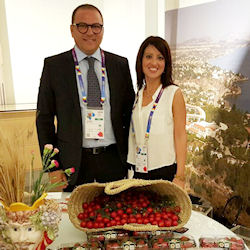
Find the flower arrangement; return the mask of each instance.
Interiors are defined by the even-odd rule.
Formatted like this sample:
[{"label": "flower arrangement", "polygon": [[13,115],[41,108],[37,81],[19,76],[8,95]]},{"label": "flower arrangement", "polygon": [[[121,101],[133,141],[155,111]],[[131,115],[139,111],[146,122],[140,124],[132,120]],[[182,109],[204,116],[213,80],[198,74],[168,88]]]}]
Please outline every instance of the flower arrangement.
[{"label": "flower arrangement", "polygon": [[[35,201],[39,199],[45,193],[59,186],[65,185],[65,182],[59,182],[51,183],[47,178],[43,178],[45,173],[49,171],[53,168],[58,168],[59,164],[53,157],[60,152],[57,148],[53,148],[53,145],[49,144],[45,144],[42,156],[42,168],[39,173],[38,178],[35,178],[34,169],[34,151],[32,154],[30,169],[29,187],[28,194],[25,190],[25,180],[27,176],[27,167],[25,163],[24,150],[24,146],[23,141],[20,140],[20,136],[16,135],[6,138],[0,129],[0,203],[4,204],[4,206],[9,207],[11,204],[23,202],[27,205],[33,205]],[[63,171],[68,176],[75,172],[75,168],[69,168]]]},{"label": "flower arrangement", "polygon": [[[42,194],[47,192],[59,186],[61,186],[65,184],[65,182],[59,182],[51,183],[47,181],[48,182],[42,182],[43,177],[44,173],[52,169],[53,168],[58,168],[59,164],[57,160],[51,159],[60,151],[56,148],[53,148],[53,145],[49,144],[45,144],[42,159],[42,164],[43,168],[40,173],[38,178],[35,182],[34,179],[34,173],[33,166],[34,158],[34,154],[32,154],[32,164],[31,162],[32,170],[32,193],[31,204],[33,204],[38,198],[42,196]],[[69,168],[63,171],[68,176],[75,172],[75,168]]]}]

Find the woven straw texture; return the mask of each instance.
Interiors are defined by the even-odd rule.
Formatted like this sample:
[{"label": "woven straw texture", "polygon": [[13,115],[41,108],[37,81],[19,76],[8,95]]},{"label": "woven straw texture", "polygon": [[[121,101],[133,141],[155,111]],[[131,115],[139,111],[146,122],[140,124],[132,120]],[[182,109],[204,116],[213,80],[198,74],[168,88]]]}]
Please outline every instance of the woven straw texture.
[{"label": "woven straw texture", "polygon": [[[69,217],[71,221],[76,228],[80,230],[88,233],[93,232],[104,231],[116,229],[121,229],[133,231],[145,231],[168,230],[175,230],[182,227],[186,224],[189,219],[191,215],[191,209],[192,205],[189,197],[185,191],[173,183],[168,181],[162,180],[149,180],[131,179],[122,180],[108,183],[96,183],[84,184],[77,187],[72,193],[70,199],[68,203],[68,209]],[[167,227],[159,227],[156,225],[132,224],[128,224],[117,226],[102,228],[92,229],[84,228],[80,227],[80,221],[77,217],[78,214],[83,211],[82,206],[82,202],[90,202],[97,196],[104,192],[108,195],[113,195],[129,189],[130,188],[136,188],[136,190],[144,190],[157,193],[162,196],[167,195],[172,196],[177,206],[180,206],[181,210],[179,217],[181,221],[177,226]]]}]

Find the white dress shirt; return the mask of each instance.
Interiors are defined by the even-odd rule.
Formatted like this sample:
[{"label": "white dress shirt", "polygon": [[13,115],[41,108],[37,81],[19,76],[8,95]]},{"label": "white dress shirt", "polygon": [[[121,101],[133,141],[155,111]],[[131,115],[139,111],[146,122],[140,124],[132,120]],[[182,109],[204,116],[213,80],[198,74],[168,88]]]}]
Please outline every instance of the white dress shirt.
[{"label": "white dress shirt", "polygon": [[[82,117],[83,137],[83,143],[82,147],[87,148],[99,147],[106,146],[116,143],[112,125],[110,111],[111,113],[110,100],[110,96],[108,79],[106,69],[105,72],[105,92],[106,98],[105,102],[103,106],[104,110],[104,139],[85,139],[85,117],[86,113],[87,105],[83,103],[82,98],[82,94],[80,85],[76,72],[77,85],[78,87],[79,99],[81,110]],[[87,93],[87,72],[89,67],[88,62],[84,59],[88,56],[80,50],[76,45],[75,49],[78,61],[82,75],[83,82],[86,93]],[[102,83],[101,76],[102,78],[101,69],[101,55],[100,48],[91,56],[96,59],[94,64],[95,70],[100,86],[100,88]]]}]

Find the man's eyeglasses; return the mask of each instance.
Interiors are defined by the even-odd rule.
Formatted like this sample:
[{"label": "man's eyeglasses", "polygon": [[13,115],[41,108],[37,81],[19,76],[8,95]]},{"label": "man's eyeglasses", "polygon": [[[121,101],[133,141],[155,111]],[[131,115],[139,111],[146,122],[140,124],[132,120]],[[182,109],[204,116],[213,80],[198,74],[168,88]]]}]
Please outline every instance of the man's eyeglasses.
[{"label": "man's eyeglasses", "polygon": [[77,24],[73,24],[71,25],[76,26],[78,31],[83,34],[87,33],[89,26],[94,34],[98,34],[102,31],[103,25],[101,24],[96,23],[94,24],[78,23]]}]

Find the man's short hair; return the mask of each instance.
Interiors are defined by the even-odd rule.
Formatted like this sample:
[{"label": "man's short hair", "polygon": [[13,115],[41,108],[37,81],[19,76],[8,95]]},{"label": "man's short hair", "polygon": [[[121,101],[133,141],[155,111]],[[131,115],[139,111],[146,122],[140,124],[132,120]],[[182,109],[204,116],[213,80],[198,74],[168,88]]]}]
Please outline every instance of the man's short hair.
[{"label": "man's short hair", "polygon": [[74,23],[74,19],[77,11],[80,9],[92,9],[98,11],[102,19],[103,22],[103,17],[101,12],[98,8],[93,5],[89,4],[84,4],[82,5],[81,5],[74,9],[74,10],[72,14],[72,24]]}]

